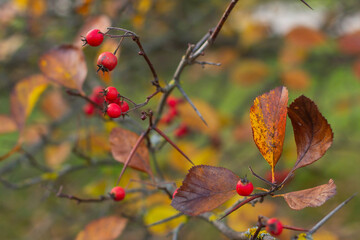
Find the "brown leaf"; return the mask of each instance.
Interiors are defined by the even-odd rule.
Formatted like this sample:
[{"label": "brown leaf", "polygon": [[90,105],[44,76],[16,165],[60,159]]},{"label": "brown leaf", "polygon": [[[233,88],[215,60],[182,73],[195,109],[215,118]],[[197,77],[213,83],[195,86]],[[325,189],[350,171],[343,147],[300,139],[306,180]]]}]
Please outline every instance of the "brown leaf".
[{"label": "brown leaf", "polygon": [[293,28],[286,36],[286,41],[287,41],[295,45],[307,48],[311,48],[322,44],[325,42],[325,38],[324,34],[314,29],[309,28],[304,26],[300,26]]},{"label": "brown leaf", "polygon": [[116,216],[108,216],[110,217],[106,217],[93,221],[86,226],[83,231],[82,231],[77,235],[76,240],[113,240],[118,238],[121,234],[125,228],[128,220],[125,218],[120,217]]},{"label": "brown leaf", "polygon": [[305,96],[301,96],[292,103],[288,109],[288,114],[291,120],[294,132],[296,145],[297,145],[297,153],[298,157],[293,170],[306,166],[313,163],[323,156],[332,143],[333,139],[333,134],[331,128],[326,119],[322,116],[314,102]]},{"label": "brown leaf", "polygon": [[26,119],[30,114],[38,99],[40,95],[45,89],[47,87],[48,83],[47,79],[43,75],[39,74],[24,79],[18,82],[15,86],[10,96],[12,117],[16,123],[18,128],[20,131],[23,129]]},{"label": "brown leaf", "polygon": [[240,178],[231,171],[225,168],[205,165],[199,165],[191,168],[189,171],[177,193],[173,199],[171,205],[178,210],[188,215],[196,216],[202,213],[210,211],[216,208],[234,196],[236,192],[236,185]]},{"label": "brown leaf", "polygon": [[254,141],[262,155],[272,168],[273,178],[274,181],[274,169],[277,162],[281,155],[282,151],[285,134],[286,120],[288,96],[288,90],[284,87],[278,87],[273,90],[258,97],[254,100],[254,104],[250,110],[250,118]]},{"label": "brown leaf", "polygon": [[87,19],[85,23],[81,28],[78,33],[75,37],[73,44],[78,47],[82,47],[83,43],[81,39],[81,36],[85,36],[87,33],[89,31],[93,29],[98,29],[102,32],[104,33],[108,30],[106,29],[111,26],[111,21],[109,17],[105,15],[99,15],[101,16],[97,16]]},{"label": "brown leaf", "polygon": [[[112,132],[111,130],[109,141],[110,139],[111,151],[113,156],[115,160],[124,163],[139,137],[137,134],[127,130],[119,128],[113,128]],[[149,154],[148,149],[144,141],[142,141],[136,151],[129,164],[129,166],[137,170],[145,172],[151,175],[152,174],[149,162]]]},{"label": "brown leaf", "polygon": [[14,120],[8,116],[4,115],[0,115],[0,134],[8,133],[13,132],[17,130],[17,128],[16,124]]},{"label": "brown leaf", "polygon": [[39,66],[44,75],[51,80],[58,83],[63,86],[69,88],[78,90],[82,93],[82,86],[85,80],[87,73],[87,68],[85,60],[83,53],[80,48],[76,47],[72,45],[63,45],[48,51],[42,55],[39,61]]},{"label": "brown leaf", "polygon": [[313,188],[303,190],[294,192],[290,192],[283,195],[283,196],[290,208],[294,209],[295,210],[300,210],[306,207],[316,207],[320,206],[336,194],[336,185],[335,185],[333,180],[331,178],[328,183],[323,185],[318,186]]}]

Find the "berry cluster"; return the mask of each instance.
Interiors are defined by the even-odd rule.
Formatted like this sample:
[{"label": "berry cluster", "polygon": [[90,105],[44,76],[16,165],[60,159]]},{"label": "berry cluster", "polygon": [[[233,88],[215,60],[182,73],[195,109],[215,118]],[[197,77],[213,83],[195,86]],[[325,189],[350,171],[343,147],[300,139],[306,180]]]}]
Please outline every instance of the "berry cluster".
[{"label": "berry cluster", "polygon": [[[182,99],[176,98],[171,96],[167,98],[167,105],[169,108],[168,112],[164,114],[163,118],[161,119],[161,123],[168,125],[172,123],[177,116],[179,115],[177,107],[180,104],[178,103],[182,103]],[[186,124],[182,123],[181,123],[178,128],[174,130],[174,135],[178,138],[180,138],[186,136],[190,131],[189,127]]]},{"label": "berry cluster", "polygon": [[[90,101],[91,100],[98,105],[101,106],[105,104],[106,105],[105,110],[105,111],[109,117],[113,118],[117,118],[121,116],[124,116],[129,109],[129,105],[126,101],[122,100],[120,95],[115,87],[110,86],[104,89],[101,87],[95,87],[90,97]],[[84,106],[84,113],[89,116],[94,114],[95,110],[95,106],[93,104],[89,103]],[[100,110],[99,113],[101,113]]]},{"label": "berry cluster", "polygon": [[[110,52],[104,52],[99,55],[99,56],[97,61],[98,71],[100,70],[104,72],[108,72],[113,70],[116,67],[117,63],[117,58],[114,52],[114,54]],[[87,45],[94,46],[98,46],[103,42],[104,36],[107,36],[98,29],[93,29],[88,32],[85,37],[82,38],[83,43],[84,42],[83,46]]]}]

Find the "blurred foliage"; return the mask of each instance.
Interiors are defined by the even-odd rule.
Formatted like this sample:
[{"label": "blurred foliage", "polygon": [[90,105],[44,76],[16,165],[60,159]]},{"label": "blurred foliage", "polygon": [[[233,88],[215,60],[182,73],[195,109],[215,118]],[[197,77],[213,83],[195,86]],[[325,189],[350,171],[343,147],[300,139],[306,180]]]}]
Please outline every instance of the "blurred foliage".
[{"label": "blurred foliage", "polygon": [[[337,185],[338,194],[322,207],[297,211],[290,210],[285,203],[269,199],[255,207],[246,206],[229,216],[228,223],[237,230],[243,230],[254,225],[258,214],[281,218],[287,224],[310,228],[330,210],[359,189],[360,123],[360,2],[356,0],[339,1],[331,0],[307,0],[314,10],[310,10],[299,1],[245,0],[239,2],[215,43],[199,60],[220,63],[221,67],[208,65],[193,65],[186,69],[181,76],[183,87],[204,115],[209,127],[204,126],[186,102],[180,106],[180,117],[173,124],[160,126],[172,139],[175,128],[183,122],[190,126],[190,134],[175,141],[196,164],[208,164],[226,167],[243,177],[246,173],[256,186],[262,184],[250,175],[247,167],[251,165],[256,172],[263,176],[270,170],[253,143],[249,119],[249,110],[255,97],[279,85],[285,85],[289,90],[289,103],[303,93],[314,101],[333,129],[335,142],[325,156],[314,165],[298,171],[287,190],[300,190],[322,184],[332,177]],[[0,23],[2,27],[0,34],[0,144],[0,156],[12,149],[20,136],[10,116],[10,93],[17,82],[40,72],[38,65],[39,57],[49,49],[64,43],[80,44],[80,36],[92,21],[104,27],[108,25],[130,29],[138,34],[159,75],[162,85],[170,81],[177,65],[185,51],[188,43],[196,43],[219,19],[225,7],[226,1],[111,0],[7,0],[0,2]],[[69,200],[57,198],[52,190],[63,185],[66,192],[79,196],[97,197],[110,191],[121,169],[120,164],[88,168],[61,177],[45,175],[52,181],[12,191],[1,184],[0,209],[2,213],[0,239],[73,239],[92,220],[120,213],[139,216],[135,221],[130,221],[120,239],[166,239],[166,234],[181,222],[181,217],[165,225],[147,229],[143,226],[176,213],[169,205],[168,195],[158,193],[148,196],[136,193],[120,204],[108,201],[98,204],[77,204]],[[102,121],[99,117],[87,118],[82,111],[84,100],[67,95],[64,89],[52,84],[42,94],[26,122],[23,132],[23,149],[32,153],[34,158],[47,167],[57,169],[86,162],[72,150],[74,149],[98,159],[112,159],[107,142],[109,132],[116,124]],[[100,52],[111,50],[118,44],[109,39],[99,48],[83,48],[88,71],[83,90],[90,95],[93,87],[111,85],[136,102],[142,102],[152,91],[150,73],[132,40],[124,41],[120,54],[118,66],[111,74],[96,74],[95,59]],[[358,235],[360,201],[356,198],[313,236],[317,239],[356,239]],[[0,162],[0,176],[14,184],[42,174],[21,151]],[[166,180],[175,182],[179,186],[189,166],[167,143],[156,155]],[[180,239],[220,239],[220,234],[207,223],[191,218],[180,233]],[[296,160],[296,148],[290,122],[288,121],[283,153],[276,170],[288,170]],[[128,169],[123,180],[131,188],[143,187],[143,183],[133,182],[129,179],[146,179],[146,175]],[[130,119],[134,119],[135,125],[130,121],[121,122],[122,127],[135,131],[146,125],[139,118],[139,112],[130,113]],[[146,107],[154,109],[159,98],[155,97]],[[24,109],[32,108],[34,103],[32,99]],[[283,239],[287,239],[292,233],[287,232]],[[174,95],[182,97],[176,89]],[[220,212],[230,205],[221,207]]]}]

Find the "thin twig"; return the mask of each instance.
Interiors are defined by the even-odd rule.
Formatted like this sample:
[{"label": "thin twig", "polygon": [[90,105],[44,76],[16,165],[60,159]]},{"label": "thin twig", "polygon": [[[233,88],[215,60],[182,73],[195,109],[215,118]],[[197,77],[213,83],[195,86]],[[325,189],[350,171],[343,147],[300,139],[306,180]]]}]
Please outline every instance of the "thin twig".
[{"label": "thin twig", "polygon": [[255,173],[249,165],[249,169],[253,175],[267,184],[273,187],[276,187],[277,185],[272,183],[269,181],[263,178]]},{"label": "thin twig", "polygon": [[172,216],[161,220],[151,224],[150,224],[145,227],[150,227],[158,225],[172,220],[182,216],[184,214],[182,213],[178,213]]},{"label": "thin twig", "polygon": [[312,235],[314,233],[328,220],[338,211],[344,206],[351,200],[355,197],[357,193],[354,194],[346,200],[340,204],[328,214],[322,219],[313,227],[308,231],[308,234]]},{"label": "thin twig", "polygon": [[57,197],[62,198],[66,198],[72,200],[77,201],[78,204],[83,203],[96,203],[106,201],[111,199],[111,197],[103,196],[99,196],[99,198],[97,199],[83,199],[75,196],[62,193],[63,188],[62,185],[59,189],[59,190],[56,195]]}]

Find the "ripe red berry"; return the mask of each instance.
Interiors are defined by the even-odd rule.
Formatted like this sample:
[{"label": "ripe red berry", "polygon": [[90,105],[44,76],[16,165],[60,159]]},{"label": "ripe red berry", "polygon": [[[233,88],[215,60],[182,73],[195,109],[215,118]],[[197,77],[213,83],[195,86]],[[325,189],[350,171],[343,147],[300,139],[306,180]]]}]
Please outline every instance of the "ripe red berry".
[{"label": "ripe red berry", "polygon": [[86,34],[85,38],[82,39],[83,42],[84,40],[84,45],[89,44],[91,46],[98,46],[102,43],[104,38],[104,34],[98,29],[94,29],[92,30],[91,30]]},{"label": "ripe red berry", "polygon": [[110,193],[112,196],[115,202],[116,201],[120,201],[124,199],[126,194],[124,189],[122,187],[118,186],[117,186],[113,188]]},{"label": "ripe red berry", "polygon": [[107,106],[107,110],[106,111],[109,117],[113,118],[117,118],[121,116],[122,110],[121,112],[121,108],[118,104],[114,103],[111,103]]},{"label": "ripe red berry", "polygon": [[188,128],[185,124],[181,124],[177,129],[175,129],[174,135],[179,138],[184,136],[188,134],[189,133],[189,129]]},{"label": "ripe red berry", "polygon": [[252,193],[254,188],[252,183],[250,182],[245,178],[246,179],[240,179],[237,184],[236,189],[237,193],[241,196],[248,196]]},{"label": "ripe red berry", "polygon": [[84,104],[83,110],[86,115],[90,116],[94,114],[95,108],[93,104],[89,103],[85,105]]},{"label": "ripe red berry", "polygon": [[177,193],[179,188],[177,188],[174,192],[172,196],[172,200],[174,198]]},{"label": "ripe red berry", "polygon": [[116,88],[114,87],[110,86],[105,89],[105,97],[107,101],[111,102],[115,101],[118,97],[118,93],[119,94]]},{"label": "ripe red berry", "polygon": [[121,105],[121,111],[124,113],[128,111],[129,110],[129,106],[127,102],[123,101],[122,100],[120,107]]},{"label": "ripe red berry", "polygon": [[271,234],[271,235],[276,236],[280,235],[282,233],[283,227],[282,223],[276,218],[272,218],[268,220],[266,226],[266,231]]},{"label": "ripe red berry", "polygon": [[97,62],[97,66],[100,68],[98,69],[103,71],[103,72],[107,71],[111,71],[116,67],[117,63],[117,58],[113,53],[109,52],[103,52],[103,53],[99,55]]}]

